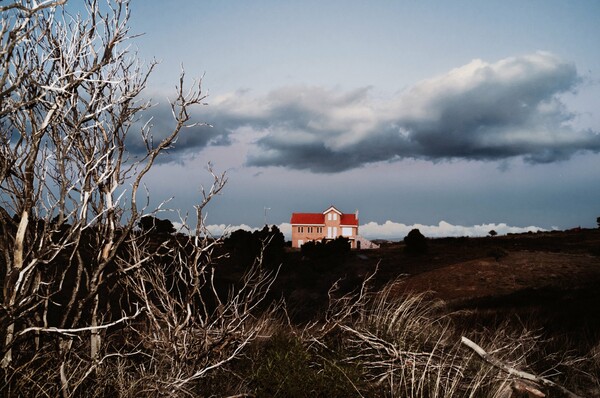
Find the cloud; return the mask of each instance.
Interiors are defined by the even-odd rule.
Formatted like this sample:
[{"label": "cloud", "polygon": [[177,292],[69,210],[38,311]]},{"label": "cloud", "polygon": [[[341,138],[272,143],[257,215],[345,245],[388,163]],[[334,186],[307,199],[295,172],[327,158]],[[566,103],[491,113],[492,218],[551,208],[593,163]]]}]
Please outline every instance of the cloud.
[{"label": "cloud", "polygon": [[225,236],[229,235],[230,233],[240,229],[252,232],[258,230],[258,228],[254,228],[248,225],[244,224],[239,225],[235,226],[222,224],[212,224],[205,227],[211,235],[216,237]]},{"label": "cloud", "polygon": [[[437,225],[430,225],[416,224],[410,225],[389,221],[382,224],[372,222],[359,226],[359,234],[368,239],[383,239],[395,241],[401,240],[413,229],[417,228],[425,236],[430,238],[451,237],[461,237],[465,236],[474,237],[488,236],[489,231],[494,230],[500,235],[504,235],[510,233],[523,233],[530,232],[545,231],[545,229],[534,226],[520,227],[510,226],[504,223],[492,223],[469,226],[453,225],[444,221],[440,221]],[[241,229],[249,231],[254,231],[258,229],[244,224],[238,226],[219,224],[208,225],[207,228],[213,236],[219,236],[226,235],[236,230]],[[284,235],[286,240],[291,240],[291,224],[287,223],[282,223],[277,226]]]},{"label": "cloud", "polygon": [[[208,146],[227,146],[231,144],[231,131],[221,126],[211,126],[208,122],[208,114],[203,111],[207,108],[197,106],[189,111],[194,117],[190,120],[190,124],[197,123],[196,125],[188,128],[183,128],[180,132],[176,141],[165,156],[156,159],[160,162],[178,160],[179,155],[196,152],[201,149]],[[139,132],[146,122],[151,129],[151,139],[156,147],[160,141],[170,135],[176,126],[169,103],[160,103],[145,111],[141,117],[135,124],[126,137],[126,146],[129,152],[135,155],[146,155],[146,146]]]},{"label": "cloud", "polygon": [[249,92],[238,92],[214,98],[206,109],[205,119],[215,126],[214,136],[205,141],[197,137],[184,144],[191,146],[202,146],[222,136],[226,143],[228,134],[241,127],[250,127],[262,134],[248,154],[247,164],[260,167],[275,166],[329,173],[347,170],[375,162],[412,158],[426,159],[435,161],[448,159],[499,160],[520,156],[530,163],[546,163],[567,159],[579,151],[600,151],[600,133],[589,130],[575,130],[570,123],[575,117],[561,101],[560,95],[574,90],[582,81],[574,65],[546,52],[503,59],[495,63],[476,60],[439,76],[419,82],[406,91],[387,101],[372,99],[368,87],[348,91],[303,86],[281,88],[259,98],[253,98]]},{"label": "cloud", "polygon": [[447,237],[460,237],[464,236],[475,237],[479,237],[488,235],[489,231],[494,230],[500,235],[504,235],[510,233],[518,233],[544,231],[545,229],[534,226],[521,227],[509,226],[504,223],[492,223],[469,226],[453,225],[444,221],[440,221],[437,225],[426,225],[418,224],[408,225],[389,221],[382,224],[372,222],[359,226],[359,234],[369,239],[377,239],[400,240],[404,238],[412,229],[419,229],[424,236],[432,238]]},{"label": "cloud", "polygon": [[[206,229],[214,236],[226,236],[235,231],[239,229],[252,232],[263,228],[264,227],[258,228],[252,227],[246,224],[236,225],[214,224],[206,225]],[[284,235],[287,240],[291,240],[291,224],[287,223],[282,223],[277,226]]]},{"label": "cloud", "polygon": [[481,159],[496,159],[519,155],[523,155],[532,162],[557,160],[567,158],[574,150],[588,148],[600,149],[600,136],[571,130],[566,123],[573,118],[556,96],[573,89],[580,81],[574,66],[548,53],[537,53],[532,55],[505,59],[493,64],[475,60],[442,76],[419,83],[398,100],[399,121],[410,133],[410,140],[417,144],[418,152],[425,157],[459,157]]}]

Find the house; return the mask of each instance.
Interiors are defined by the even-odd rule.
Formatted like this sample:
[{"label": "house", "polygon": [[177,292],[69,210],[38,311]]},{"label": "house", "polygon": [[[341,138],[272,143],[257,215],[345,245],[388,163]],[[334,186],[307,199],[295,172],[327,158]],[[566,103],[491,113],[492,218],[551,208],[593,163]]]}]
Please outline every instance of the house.
[{"label": "house", "polygon": [[340,236],[346,237],[350,240],[351,248],[360,248],[361,246],[358,236],[358,212],[351,214],[346,214],[341,212],[332,205],[328,209],[321,213],[293,213],[291,217],[292,235],[292,247],[298,248],[308,241],[327,239],[334,239]]}]

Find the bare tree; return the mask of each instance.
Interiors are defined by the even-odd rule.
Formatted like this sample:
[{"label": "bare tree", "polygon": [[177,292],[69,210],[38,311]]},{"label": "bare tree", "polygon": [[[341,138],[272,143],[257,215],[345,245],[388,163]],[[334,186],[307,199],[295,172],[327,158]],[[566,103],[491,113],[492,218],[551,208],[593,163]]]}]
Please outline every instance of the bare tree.
[{"label": "bare tree", "polygon": [[[127,324],[141,315],[157,328],[166,322],[175,334],[192,326],[214,330],[215,325],[207,323],[211,313],[206,305],[201,305],[201,286],[206,286],[210,249],[218,242],[209,238],[203,226],[202,209],[224,186],[226,178],[214,174],[214,186],[201,198],[194,235],[183,245],[180,241],[168,251],[179,285],[188,284],[185,294],[166,284],[165,274],[157,271],[151,240],[134,229],[146,210],[138,205],[137,198],[142,181],[159,155],[174,144],[182,129],[193,126],[189,108],[203,103],[205,97],[199,81],[186,90],[183,71],[174,98],[170,102],[174,126],[164,139],[154,141],[148,122],[136,131],[142,113],[152,105],[140,96],[156,63],[144,67],[129,49],[129,0],[115,0],[101,6],[97,0],[85,0],[87,16],[71,15],[63,7],[67,0],[51,1],[19,0],[0,7],[1,19],[0,66],[0,228],[1,236],[0,282],[3,288],[0,304],[0,367],[8,373],[32,358],[32,343],[38,349],[51,339],[57,341],[62,396],[72,395],[85,378],[113,354],[102,352],[103,336],[109,328]],[[232,295],[222,309],[235,319],[222,328],[235,335],[251,310],[247,305],[264,297],[265,276],[256,274],[248,279],[241,291]],[[128,134],[139,134],[146,147],[146,156],[134,161],[129,158],[125,143]],[[81,336],[87,336],[88,366],[72,365],[73,345],[82,341]],[[209,361],[189,376],[181,376],[180,385],[216,365]],[[235,347],[242,348],[252,333],[236,338]],[[22,357],[15,363],[15,346]],[[244,288],[253,293],[244,297]]]},{"label": "bare tree", "polygon": [[[156,148],[149,148],[145,167],[134,176],[129,209],[131,213],[120,236],[115,233],[125,209],[116,196],[127,179],[124,140],[138,113],[149,105],[137,102],[151,68],[144,72],[134,57],[128,56],[124,43],[128,37],[127,21],[129,16],[127,3],[118,2],[104,15],[95,1],[86,3],[90,16],[87,20],[57,12],[56,7],[65,2],[46,2],[36,6],[36,2],[26,1],[3,7],[3,41],[2,134],[3,149],[7,159],[1,187],[3,206],[13,212],[17,229],[7,263],[4,287],[4,304],[9,320],[5,341],[6,352],[1,363],[5,367],[10,363],[15,324],[29,321],[30,316],[41,305],[47,308],[53,292],[47,288],[51,282],[44,280],[44,266],[57,259],[66,260],[63,279],[70,268],[75,268],[77,276],[70,305],[66,307],[57,326],[63,328],[77,325],[85,307],[91,311],[90,327],[98,326],[97,314],[100,288],[108,266],[137,218],[136,190],[140,180],[162,148],[168,146],[186,120],[179,120],[173,134]],[[178,100],[184,109],[199,101],[200,95],[196,92],[188,98]],[[91,355],[96,358],[99,341],[95,330],[91,342]],[[80,285],[84,273],[86,281],[84,297],[75,302],[74,297],[85,288]],[[89,243],[83,246],[86,230]]]}]

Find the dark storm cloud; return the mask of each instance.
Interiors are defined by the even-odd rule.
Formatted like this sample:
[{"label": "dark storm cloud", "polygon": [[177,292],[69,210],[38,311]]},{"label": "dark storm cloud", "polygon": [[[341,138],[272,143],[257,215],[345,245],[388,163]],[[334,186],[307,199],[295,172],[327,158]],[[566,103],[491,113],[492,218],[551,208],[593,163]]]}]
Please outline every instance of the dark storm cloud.
[{"label": "dark storm cloud", "polygon": [[[329,173],[347,170],[375,162],[392,161],[407,157],[434,160],[454,159],[499,160],[519,156],[531,163],[545,163],[564,160],[581,151],[600,152],[600,136],[599,132],[576,130],[570,124],[575,115],[569,112],[561,101],[560,94],[574,91],[581,81],[574,65],[548,53],[540,52],[529,55],[509,58],[491,64],[478,59],[442,75],[420,82],[394,98],[384,101],[371,98],[368,87],[347,92],[307,86],[281,88],[259,98],[254,98],[246,91],[210,99],[210,106],[202,108],[199,113],[202,119],[215,127],[198,127],[183,132],[174,151],[182,152],[200,149],[208,145],[227,145],[233,132],[242,127],[248,127],[262,135],[249,151],[247,165],[260,167],[275,166]],[[155,119],[155,132],[168,131],[172,118],[168,109],[159,107]]]},{"label": "dark storm cloud", "polygon": [[[230,138],[230,131],[221,127],[210,125],[207,119],[209,113],[205,111],[207,107],[197,107],[190,111],[194,115],[190,123],[198,123],[195,126],[181,130],[176,142],[168,151],[165,155],[157,159],[162,162],[177,161],[182,154],[198,151],[207,146],[228,145],[231,143]],[[146,147],[139,132],[144,123],[147,122],[151,128],[151,136],[155,147],[163,139],[172,133],[176,125],[175,121],[171,112],[170,104],[166,103],[157,105],[146,111],[127,136],[126,145],[129,152],[135,155],[142,155],[146,154]]]},{"label": "dark storm cloud", "polygon": [[369,163],[380,161],[391,161],[404,156],[410,156],[410,145],[403,138],[393,134],[380,134],[372,140],[354,144],[348,149],[334,150],[323,142],[318,141],[302,143],[295,143],[291,145],[274,134],[270,134],[258,141],[258,150],[248,158],[248,164],[259,167],[266,166],[283,166],[296,169],[305,169],[317,172],[331,173],[356,168]]},{"label": "dark storm cloud", "polygon": [[575,116],[567,110],[558,95],[575,89],[581,81],[574,66],[549,53],[536,53],[531,55],[506,59],[493,64],[477,60],[444,75],[421,82],[388,103],[377,103],[369,101],[367,89],[349,94],[312,88],[291,88],[273,93],[263,101],[269,106],[263,106],[265,120],[272,120],[265,131],[269,132],[257,142],[257,148],[249,157],[248,164],[256,166],[282,166],[297,169],[307,169],[318,172],[336,172],[358,167],[371,162],[390,161],[406,157],[440,160],[456,158],[480,160],[499,160],[521,155],[529,163],[544,163],[565,160],[579,151],[600,151],[600,136],[598,132],[576,130],[568,124]]},{"label": "dark storm cloud", "polygon": [[[597,151],[600,147],[600,136],[591,132],[576,131],[567,125],[573,117],[556,96],[573,89],[580,81],[574,66],[546,53],[538,53],[533,55],[507,59],[491,65],[480,61],[474,61],[443,76],[419,84],[398,100],[399,117],[397,122],[410,131],[409,139],[418,145],[416,156],[436,158],[500,159],[513,156],[522,155],[530,162],[550,162],[565,159],[581,149]],[[406,114],[401,111],[408,108]]]}]

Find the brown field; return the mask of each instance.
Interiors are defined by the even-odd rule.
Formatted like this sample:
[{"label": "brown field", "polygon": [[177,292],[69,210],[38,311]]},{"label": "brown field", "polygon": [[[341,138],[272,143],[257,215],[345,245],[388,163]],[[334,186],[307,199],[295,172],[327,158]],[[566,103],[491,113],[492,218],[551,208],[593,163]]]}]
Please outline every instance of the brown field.
[{"label": "brown field", "polygon": [[515,313],[525,317],[530,313],[543,314],[547,326],[555,326],[559,323],[573,332],[582,322],[600,332],[600,228],[478,238],[452,238],[430,239],[428,252],[420,257],[404,254],[404,243],[388,243],[376,250],[353,251],[343,262],[330,268],[323,265],[316,267],[296,252],[289,253],[276,287],[302,320],[323,308],[327,300],[326,291],[337,280],[342,289],[352,290],[371,273],[376,272],[373,287],[377,289],[394,280],[400,280],[395,289],[399,296],[408,293],[430,292],[432,296],[443,300],[456,310],[494,311],[498,314]]}]

